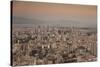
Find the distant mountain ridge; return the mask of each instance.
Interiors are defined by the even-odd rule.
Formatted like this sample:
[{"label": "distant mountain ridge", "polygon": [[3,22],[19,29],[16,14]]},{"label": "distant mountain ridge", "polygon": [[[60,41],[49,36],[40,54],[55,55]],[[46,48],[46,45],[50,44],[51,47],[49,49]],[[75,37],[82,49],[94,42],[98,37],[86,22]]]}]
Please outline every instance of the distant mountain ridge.
[{"label": "distant mountain ridge", "polygon": [[[89,23],[83,22],[84,21],[80,22],[81,21],[67,20],[67,19],[66,20],[61,20],[60,18],[59,20],[43,20],[43,19],[36,19],[36,18],[25,18],[25,17],[16,17],[14,16],[12,19],[13,20],[13,24],[21,25],[20,24],[24,26],[25,25],[27,26],[27,25],[30,25],[31,26],[31,25],[62,25],[62,26],[76,26],[76,27],[92,27],[92,28],[96,28],[98,26],[93,23],[90,23],[90,24]],[[27,25],[26,25],[27,24]]]}]

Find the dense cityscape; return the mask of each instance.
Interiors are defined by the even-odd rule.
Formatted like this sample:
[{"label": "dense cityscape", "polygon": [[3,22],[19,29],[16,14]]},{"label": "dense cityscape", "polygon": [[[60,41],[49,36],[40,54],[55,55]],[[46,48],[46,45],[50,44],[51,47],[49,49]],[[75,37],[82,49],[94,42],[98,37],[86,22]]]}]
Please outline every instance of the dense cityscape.
[{"label": "dense cityscape", "polygon": [[13,66],[26,65],[32,65],[49,64],[55,64],[62,63],[79,62],[83,62],[88,61],[88,62],[92,61],[96,61],[97,53],[97,31],[93,30],[95,29],[87,28],[83,28],[71,27],[55,26],[41,26],[37,25],[39,26],[27,27],[21,27],[23,28],[18,27],[14,27],[12,31],[12,56]]}]

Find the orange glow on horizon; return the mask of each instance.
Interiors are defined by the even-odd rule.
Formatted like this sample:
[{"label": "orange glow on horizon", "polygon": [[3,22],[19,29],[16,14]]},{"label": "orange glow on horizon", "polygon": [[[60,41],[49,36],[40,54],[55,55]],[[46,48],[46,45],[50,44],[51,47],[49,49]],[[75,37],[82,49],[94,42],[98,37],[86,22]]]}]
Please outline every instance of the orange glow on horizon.
[{"label": "orange glow on horizon", "polygon": [[83,5],[85,6],[79,5],[74,5],[60,4],[55,4],[45,3],[41,3],[27,2],[21,2],[15,1],[17,2],[13,2],[13,12],[16,16],[17,15],[23,14],[21,15],[27,14],[31,14],[32,15],[37,14],[38,16],[38,14],[42,15],[40,14],[45,15],[57,15],[72,16],[85,16],[92,17],[96,17],[97,13],[96,15],[97,9],[96,11],[97,7],[95,6],[89,6]]}]

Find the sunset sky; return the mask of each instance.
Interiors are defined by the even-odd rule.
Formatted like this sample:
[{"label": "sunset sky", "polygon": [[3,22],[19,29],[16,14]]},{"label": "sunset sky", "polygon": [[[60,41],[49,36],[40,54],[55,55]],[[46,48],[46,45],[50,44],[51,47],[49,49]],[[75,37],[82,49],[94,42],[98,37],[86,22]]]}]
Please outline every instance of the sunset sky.
[{"label": "sunset sky", "polygon": [[[32,22],[34,25],[35,20],[34,22],[34,19],[42,21],[44,21],[46,25],[46,21],[48,23],[55,24],[53,23],[60,24],[65,24],[69,25],[67,24],[72,25],[70,24],[80,26],[82,25],[88,27],[93,26],[91,27],[96,27],[97,23],[97,7],[92,5],[91,6],[87,5],[79,5],[63,4],[59,4],[47,3],[31,2],[30,2],[17,1],[13,2],[13,12],[14,22],[12,23],[18,23],[16,22],[23,23],[24,23],[24,20],[28,20],[26,19],[31,20],[28,22]],[[40,23],[42,23],[41,21]]]}]

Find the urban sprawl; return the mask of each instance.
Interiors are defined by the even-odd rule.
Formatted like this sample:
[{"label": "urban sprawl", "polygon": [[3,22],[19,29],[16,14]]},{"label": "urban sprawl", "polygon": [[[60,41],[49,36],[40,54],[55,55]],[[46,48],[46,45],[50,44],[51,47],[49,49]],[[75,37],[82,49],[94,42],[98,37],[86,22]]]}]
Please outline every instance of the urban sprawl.
[{"label": "urban sprawl", "polygon": [[97,53],[97,32],[93,30],[90,28],[83,28],[71,27],[55,26],[43,26],[37,25],[39,26],[27,27],[13,27],[12,34],[12,58],[13,64],[14,66],[25,65],[34,65],[47,64],[51,64],[66,63],[77,62],[96,61]]}]

